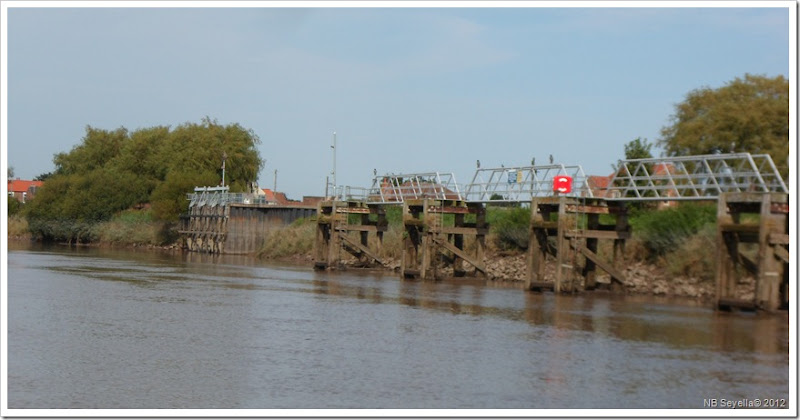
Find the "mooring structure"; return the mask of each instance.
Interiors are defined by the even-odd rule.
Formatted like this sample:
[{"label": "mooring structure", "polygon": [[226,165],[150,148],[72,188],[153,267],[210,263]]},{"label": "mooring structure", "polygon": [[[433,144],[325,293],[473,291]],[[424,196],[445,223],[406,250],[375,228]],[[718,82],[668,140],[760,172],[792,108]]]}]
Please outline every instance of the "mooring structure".
[{"label": "mooring structure", "polygon": [[187,251],[217,254],[249,254],[257,252],[263,244],[268,233],[273,229],[287,225],[297,219],[311,217],[317,210],[309,206],[283,206],[267,201],[263,195],[244,193],[230,193],[227,187],[196,187],[193,193],[187,194],[188,212],[181,217],[181,226],[179,230],[181,247]]},{"label": "mooring structure", "polygon": [[[317,209],[317,223],[315,245],[315,269],[331,269],[341,267],[342,251],[346,251],[357,258],[359,267],[371,267],[384,264],[380,256],[383,240],[383,236],[388,227],[384,207],[363,201],[334,199],[320,202]],[[370,232],[375,236],[375,244],[370,246]]]},{"label": "mooring structure", "polygon": [[[774,310],[788,305],[788,189],[769,155],[742,153],[620,160],[605,187],[592,186],[580,165],[553,164],[477,169],[470,183],[460,188],[452,173],[389,174],[374,177],[370,188],[337,187],[337,194],[319,205],[315,267],[320,269],[340,267],[342,249],[357,258],[360,266],[382,263],[379,255],[387,225],[381,208],[403,205],[403,249],[400,272],[403,278],[437,279],[443,276],[486,276],[485,239],[489,228],[486,218],[486,206],[492,204],[529,204],[531,213],[525,289],[534,291],[551,290],[561,293],[596,289],[598,268],[609,275],[612,289],[626,282],[622,260],[626,241],[632,237],[627,208],[633,203],[651,201],[674,203],[685,201],[714,201],[718,202],[717,269],[717,294],[714,307]],[[744,275],[754,276],[756,284],[753,299],[734,299],[735,291]],[[610,256],[600,251],[602,241],[610,241]],[[374,232],[377,240],[369,242],[369,232]],[[359,232],[360,238],[354,240],[350,232]]]}]

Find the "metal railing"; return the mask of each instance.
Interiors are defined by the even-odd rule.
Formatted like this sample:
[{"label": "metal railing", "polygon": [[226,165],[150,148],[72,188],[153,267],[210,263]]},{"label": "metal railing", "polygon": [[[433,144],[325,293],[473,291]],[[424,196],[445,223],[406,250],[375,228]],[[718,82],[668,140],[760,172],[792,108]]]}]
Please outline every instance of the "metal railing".
[{"label": "metal railing", "polygon": [[416,199],[462,200],[463,198],[453,173],[428,172],[426,173],[400,174],[389,174],[374,177],[370,188],[347,186],[329,187],[326,196],[330,199],[345,201],[350,200],[390,204],[402,204],[405,200]]},{"label": "metal railing", "polygon": [[195,187],[194,193],[188,193],[187,198],[190,202],[189,207],[201,206],[212,206],[225,205],[234,203],[239,204],[256,204],[277,205],[277,201],[271,201],[267,200],[265,195],[252,193],[229,193],[229,187]]},{"label": "metal railing", "polygon": [[401,203],[408,199],[420,199],[429,198],[441,200],[461,200],[462,198],[454,173],[426,172],[428,173],[398,174],[389,174],[374,178],[368,200],[374,202],[391,203],[396,202]]},{"label": "metal railing", "polygon": [[[460,189],[453,173],[433,172],[405,174],[389,174],[373,177],[371,188],[328,185],[326,200],[357,201],[390,204],[402,204],[405,200],[429,198],[443,200],[462,200],[474,202],[527,202],[535,198],[555,196],[582,197],[597,197],[613,200],[637,201],[650,200],[701,200],[714,199],[723,192],[788,192],[786,184],[768,154],[732,153],[692,156],[621,160],[611,177],[596,177],[608,181],[608,185],[590,185],[589,179],[580,165],[555,164],[477,169],[470,183]],[[229,193],[227,187],[197,187],[193,193],[187,195],[191,207],[198,205],[217,205],[230,203],[277,204],[266,200],[264,195],[240,193]],[[572,178],[572,190],[568,193],[556,193],[553,188],[554,178],[563,174]]]},{"label": "metal railing", "polygon": [[464,187],[466,200],[473,202],[521,202],[530,201],[535,197],[546,197],[555,196],[553,185],[553,180],[556,176],[563,175],[572,177],[572,192],[558,195],[568,196],[593,197],[593,193],[587,182],[588,179],[580,165],[548,164],[550,165],[508,167],[477,169],[470,184]]},{"label": "metal railing", "polygon": [[748,153],[731,153],[677,157],[623,160],[619,162],[605,194],[607,199],[632,201],[655,200],[693,200],[714,199],[722,193],[729,192],[777,192],[788,193],[788,189],[770,156],[765,154],[752,155]]}]

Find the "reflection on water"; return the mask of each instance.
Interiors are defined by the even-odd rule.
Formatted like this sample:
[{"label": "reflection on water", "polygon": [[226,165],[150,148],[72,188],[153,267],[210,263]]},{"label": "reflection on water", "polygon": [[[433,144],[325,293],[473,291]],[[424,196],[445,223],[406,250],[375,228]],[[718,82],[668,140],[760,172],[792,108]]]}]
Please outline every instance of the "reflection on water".
[{"label": "reflection on water", "polygon": [[597,293],[571,296],[525,293],[517,287],[448,281],[428,282],[400,280],[394,273],[316,272],[306,266],[268,265],[248,257],[193,254],[11,246],[9,253],[9,407],[21,408],[702,408],[703,398],[788,397],[788,321],[785,315],[718,314],[696,303]]}]

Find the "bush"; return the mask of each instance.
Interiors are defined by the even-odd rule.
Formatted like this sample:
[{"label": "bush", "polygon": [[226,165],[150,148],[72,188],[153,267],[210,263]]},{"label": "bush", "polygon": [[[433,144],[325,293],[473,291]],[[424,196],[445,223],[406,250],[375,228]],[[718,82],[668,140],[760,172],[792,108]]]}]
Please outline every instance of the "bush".
[{"label": "bush", "polygon": [[707,224],[697,233],[684,239],[675,250],[666,254],[664,258],[666,262],[666,267],[669,273],[676,276],[681,275],[702,280],[706,282],[713,282],[715,274],[716,250],[716,226],[711,224]]},{"label": "bush", "polygon": [[275,228],[270,230],[261,249],[258,253],[258,257],[263,258],[279,258],[288,256],[309,254],[313,252],[316,232],[316,225],[315,221],[309,218],[297,219],[291,224],[283,228]]},{"label": "bush", "polygon": [[27,221],[22,217],[18,215],[9,215],[8,220],[8,231],[7,233],[8,237],[21,238],[26,238],[30,237],[30,234]]},{"label": "bush", "polygon": [[114,216],[112,220],[105,222],[98,223],[96,227],[97,241],[120,244],[161,245],[168,243],[173,242],[175,238],[170,237],[166,222],[154,221],[151,210],[126,210]]},{"label": "bush", "polygon": [[97,239],[97,223],[72,219],[42,219],[29,217],[28,220],[29,229],[33,237],[50,241],[60,242],[61,241],[72,243],[84,243],[91,242]]},{"label": "bush", "polygon": [[709,224],[714,224],[716,220],[716,205],[689,203],[685,203],[673,208],[663,210],[634,212],[630,218],[630,224],[633,230],[634,237],[640,240],[653,258],[665,255],[679,246],[688,238],[699,232]]},{"label": "bush", "polygon": [[8,211],[8,217],[13,216],[17,214],[21,211],[23,205],[15,198],[11,197],[8,198],[8,203],[7,207]]},{"label": "bush", "polygon": [[487,221],[490,226],[490,230],[494,239],[495,243],[500,250],[527,250],[529,241],[530,209],[526,208],[502,207],[489,207],[487,210]]}]

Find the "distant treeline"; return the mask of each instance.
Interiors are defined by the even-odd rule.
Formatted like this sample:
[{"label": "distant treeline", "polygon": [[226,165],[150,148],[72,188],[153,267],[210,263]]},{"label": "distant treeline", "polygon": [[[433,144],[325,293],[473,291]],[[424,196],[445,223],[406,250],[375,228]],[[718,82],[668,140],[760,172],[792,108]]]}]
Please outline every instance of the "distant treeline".
[{"label": "distant treeline", "polygon": [[222,175],[222,156],[226,155],[225,183],[234,191],[245,191],[250,183],[255,181],[263,163],[256,146],[260,141],[255,133],[236,124],[222,125],[206,117],[200,124],[186,123],[177,127],[160,126],[132,131],[122,128],[111,131],[87,126],[85,138],[68,153],[58,153],[54,157],[55,170],[46,176],[46,181],[33,200],[23,210],[32,234],[46,240],[69,241],[90,241],[88,226],[110,220],[114,215],[124,210],[147,203],[151,205],[153,219],[174,223],[189,204],[185,195],[196,186],[220,184]]}]

